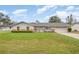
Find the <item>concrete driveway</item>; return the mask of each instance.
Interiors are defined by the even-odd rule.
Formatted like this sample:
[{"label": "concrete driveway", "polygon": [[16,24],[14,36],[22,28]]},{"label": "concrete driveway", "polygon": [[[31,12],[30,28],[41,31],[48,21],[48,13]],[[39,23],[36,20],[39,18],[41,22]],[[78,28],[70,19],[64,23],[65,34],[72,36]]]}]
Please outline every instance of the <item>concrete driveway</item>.
[{"label": "concrete driveway", "polygon": [[60,34],[61,34],[72,37],[78,39],[79,39],[79,34],[76,34],[67,32],[67,30],[65,29],[59,29],[54,31]]}]

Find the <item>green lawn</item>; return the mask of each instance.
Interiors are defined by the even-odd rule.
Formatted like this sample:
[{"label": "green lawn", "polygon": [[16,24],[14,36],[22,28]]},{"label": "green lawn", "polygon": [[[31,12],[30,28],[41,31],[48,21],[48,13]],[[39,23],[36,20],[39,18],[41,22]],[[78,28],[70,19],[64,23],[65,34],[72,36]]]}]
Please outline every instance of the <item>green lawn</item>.
[{"label": "green lawn", "polygon": [[66,54],[75,53],[73,54],[78,53],[79,53],[79,40],[77,39],[62,35],[55,33],[16,33],[4,32],[0,32],[0,53],[13,53],[11,54],[15,53],[19,54],[17,53],[21,53],[25,54],[23,53],[27,54],[25,53],[32,54],[38,54],[36,53],[40,54],[38,53],[42,54],[40,53],[47,54],[52,54],[52,53],[56,54],[61,53],[61,54],[68,53]]}]

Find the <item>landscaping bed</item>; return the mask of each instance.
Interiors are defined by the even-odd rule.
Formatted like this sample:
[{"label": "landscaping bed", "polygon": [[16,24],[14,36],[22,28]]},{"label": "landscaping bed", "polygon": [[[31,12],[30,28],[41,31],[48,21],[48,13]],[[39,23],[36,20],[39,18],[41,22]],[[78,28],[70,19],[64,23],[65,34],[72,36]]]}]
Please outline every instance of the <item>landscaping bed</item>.
[{"label": "landscaping bed", "polygon": [[34,31],[10,31],[13,33],[32,33]]}]

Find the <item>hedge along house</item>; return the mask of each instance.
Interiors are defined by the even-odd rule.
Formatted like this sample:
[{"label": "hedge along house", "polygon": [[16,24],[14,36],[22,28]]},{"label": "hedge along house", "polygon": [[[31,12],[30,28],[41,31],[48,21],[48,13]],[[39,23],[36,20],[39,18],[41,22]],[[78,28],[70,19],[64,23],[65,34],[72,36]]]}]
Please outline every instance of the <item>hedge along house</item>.
[{"label": "hedge along house", "polygon": [[67,24],[63,23],[29,23],[21,22],[19,23],[18,23],[12,26],[11,29],[11,30],[22,31],[27,31],[40,32],[51,32],[55,30],[60,30],[60,31],[64,30],[69,26]]}]

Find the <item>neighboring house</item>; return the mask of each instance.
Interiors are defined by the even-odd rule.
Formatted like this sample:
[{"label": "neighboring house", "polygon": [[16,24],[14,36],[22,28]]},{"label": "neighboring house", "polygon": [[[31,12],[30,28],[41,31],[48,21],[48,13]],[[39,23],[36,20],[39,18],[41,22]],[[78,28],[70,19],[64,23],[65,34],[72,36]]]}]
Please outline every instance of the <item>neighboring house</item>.
[{"label": "neighboring house", "polygon": [[10,31],[11,30],[11,26],[9,25],[0,25],[0,30],[5,31]]},{"label": "neighboring house", "polygon": [[79,31],[79,23],[77,23],[72,26],[72,31]]},{"label": "neighboring house", "polygon": [[11,30],[11,26],[14,24],[3,24],[1,21],[0,24],[0,30],[3,31],[10,31]]},{"label": "neighboring house", "polygon": [[30,30],[34,32],[47,32],[57,30],[63,31],[61,30],[67,30],[65,29],[69,26],[67,24],[63,23],[29,23],[21,22],[16,24],[15,24],[11,26],[11,30]]}]

